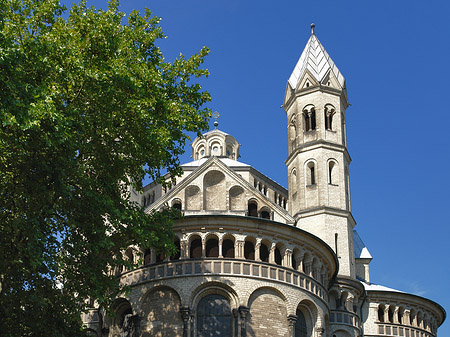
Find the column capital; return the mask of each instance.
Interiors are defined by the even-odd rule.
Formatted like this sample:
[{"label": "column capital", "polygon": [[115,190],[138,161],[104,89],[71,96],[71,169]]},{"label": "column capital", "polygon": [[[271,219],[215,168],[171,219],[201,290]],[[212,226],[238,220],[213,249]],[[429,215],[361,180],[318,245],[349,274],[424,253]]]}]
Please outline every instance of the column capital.
[{"label": "column capital", "polygon": [[184,306],[180,308],[180,311],[183,321],[188,321],[190,317],[191,311],[191,310],[188,306]]},{"label": "column capital", "polygon": [[242,318],[246,318],[248,313],[249,313],[249,307],[245,306],[240,306],[238,309],[239,313],[241,317]]},{"label": "column capital", "polygon": [[296,315],[288,315],[287,319],[288,319],[289,326],[294,326],[297,320],[298,316]]}]

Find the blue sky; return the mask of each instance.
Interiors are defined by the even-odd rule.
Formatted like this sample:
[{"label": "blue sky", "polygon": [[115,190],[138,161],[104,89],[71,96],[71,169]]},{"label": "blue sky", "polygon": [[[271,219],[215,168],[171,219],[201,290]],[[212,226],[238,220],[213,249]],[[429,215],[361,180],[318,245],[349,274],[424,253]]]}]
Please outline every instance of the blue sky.
[{"label": "blue sky", "polygon": [[[167,60],[173,60],[180,52],[189,56],[205,45],[212,50],[205,63],[212,75],[202,84],[213,97],[209,106],[220,113],[219,128],[233,135],[242,145],[240,158],[287,188],[287,171],[284,162],[287,157],[286,115],[281,108],[287,81],[310,35],[310,23],[315,22],[317,36],[345,77],[351,106],[347,110],[348,149],[353,161],[350,167],[352,210],[357,223],[357,229],[374,258],[370,266],[372,282],[431,298],[450,311],[450,264],[447,260],[450,256],[450,221],[447,211],[450,207],[450,106],[448,102],[450,85],[450,1],[303,1],[171,0],[122,0],[121,10],[127,13],[149,7],[155,15],[162,17],[161,26],[168,37],[159,44]],[[439,330],[439,336],[450,336],[450,323],[446,322]],[[106,0],[88,0],[88,4],[105,8]],[[188,146],[183,162],[189,161],[190,151]]]}]

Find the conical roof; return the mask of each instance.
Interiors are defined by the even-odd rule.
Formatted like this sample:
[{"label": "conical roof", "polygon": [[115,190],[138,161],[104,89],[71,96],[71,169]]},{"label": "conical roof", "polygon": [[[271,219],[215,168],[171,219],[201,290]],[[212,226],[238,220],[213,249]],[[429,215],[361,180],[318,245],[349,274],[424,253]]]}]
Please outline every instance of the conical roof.
[{"label": "conical roof", "polygon": [[320,42],[314,33],[314,24],[311,25],[312,33],[288,81],[292,89],[295,89],[307,69],[315,78],[319,82],[321,82],[330,69],[333,73],[343,90],[345,87],[345,79]]}]

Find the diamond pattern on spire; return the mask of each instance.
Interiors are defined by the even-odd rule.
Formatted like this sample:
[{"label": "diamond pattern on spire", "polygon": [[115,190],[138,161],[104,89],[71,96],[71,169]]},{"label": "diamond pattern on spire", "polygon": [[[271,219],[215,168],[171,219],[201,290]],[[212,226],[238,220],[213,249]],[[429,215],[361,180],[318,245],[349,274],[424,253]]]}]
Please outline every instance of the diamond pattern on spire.
[{"label": "diamond pattern on spire", "polygon": [[314,34],[312,34],[307,43],[288,81],[291,86],[294,90],[307,69],[315,78],[320,83],[327,73],[330,68],[343,90],[345,87],[345,79],[320,42]]}]

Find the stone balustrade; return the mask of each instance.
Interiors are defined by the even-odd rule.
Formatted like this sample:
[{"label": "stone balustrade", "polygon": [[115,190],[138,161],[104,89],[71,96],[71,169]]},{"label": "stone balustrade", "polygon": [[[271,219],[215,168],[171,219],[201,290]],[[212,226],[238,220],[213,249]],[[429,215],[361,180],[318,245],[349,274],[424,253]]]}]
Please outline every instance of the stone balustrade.
[{"label": "stone balustrade", "polygon": [[265,279],[278,282],[285,283],[301,288],[317,296],[328,303],[328,297],[326,289],[318,282],[312,278],[298,271],[288,268],[263,262],[235,259],[213,258],[207,258],[205,259],[190,259],[167,261],[142,267],[122,274],[120,278],[121,283],[133,286],[145,282],[171,278],[203,275],[240,276],[248,278]]},{"label": "stone balustrade", "polygon": [[349,311],[339,310],[331,310],[330,315],[330,324],[341,324],[346,325],[357,328],[359,331],[360,329],[360,321],[358,316],[354,313]]},{"label": "stone balustrade", "polygon": [[411,337],[434,337],[435,335],[427,331],[417,328],[404,326],[405,325],[395,324],[377,323],[378,330],[378,334],[384,336],[388,336]]}]

